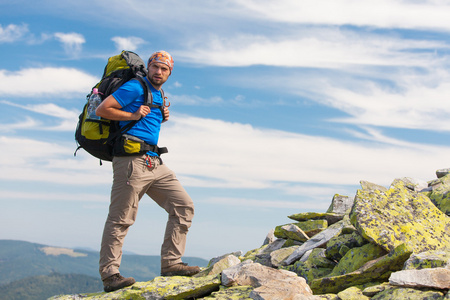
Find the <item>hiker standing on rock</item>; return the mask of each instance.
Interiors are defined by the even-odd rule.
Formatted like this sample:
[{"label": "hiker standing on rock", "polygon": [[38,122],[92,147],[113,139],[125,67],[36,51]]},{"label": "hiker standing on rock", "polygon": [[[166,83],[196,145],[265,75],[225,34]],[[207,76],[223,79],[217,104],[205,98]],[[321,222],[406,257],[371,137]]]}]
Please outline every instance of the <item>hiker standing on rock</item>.
[{"label": "hiker standing on rock", "polygon": [[[121,262],[123,242],[129,228],[135,222],[139,201],[145,193],[168,213],[168,220],[161,250],[161,276],[192,276],[201,270],[196,266],[189,266],[182,262],[181,258],[185,250],[186,236],[194,214],[194,207],[193,202],[172,171],[164,164],[159,156],[159,148],[156,147],[143,155],[114,156],[112,163],[113,171],[113,180],[109,212],[104,229],[100,253],[99,270],[105,291],[110,292],[134,284],[135,280],[131,277],[125,278],[119,274],[119,267]],[[152,108],[144,104],[144,89],[137,80],[131,80],[124,84],[115,92],[104,100],[96,110],[96,114],[106,119],[121,121],[119,126],[124,127],[129,121],[142,119],[127,132],[131,144],[145,141],[146,145],[157,145],[161,123],[169,118],[169,109],[164,106],[163,110]],[[145,79],[149,84],[153,98],[153,104],[164,105],[164,101],[161,87],[171,74],[173,67],[173,60],[170,54],[164,51],[159,51],[152,54],[148,61],[148,75]]]}]

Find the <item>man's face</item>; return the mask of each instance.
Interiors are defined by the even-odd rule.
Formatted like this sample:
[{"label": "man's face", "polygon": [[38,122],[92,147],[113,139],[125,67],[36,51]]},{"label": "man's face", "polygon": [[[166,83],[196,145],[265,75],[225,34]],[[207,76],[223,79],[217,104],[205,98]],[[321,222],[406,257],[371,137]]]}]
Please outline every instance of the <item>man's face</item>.
[{"label": "man's face", "polygon": [[165,64],[157,62],[152,62],[148,67],[148,77],[150,82],[155,86],[162,86],[167,80],[170,75],[170,68]]}]

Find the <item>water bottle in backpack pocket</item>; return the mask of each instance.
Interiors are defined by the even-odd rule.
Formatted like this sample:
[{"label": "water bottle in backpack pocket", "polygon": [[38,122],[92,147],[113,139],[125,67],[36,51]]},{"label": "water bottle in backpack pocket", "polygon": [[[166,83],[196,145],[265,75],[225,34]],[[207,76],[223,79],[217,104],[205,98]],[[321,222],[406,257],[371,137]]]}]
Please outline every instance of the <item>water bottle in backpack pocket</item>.
[{"label": "water bottle in backpack pocket", "polygon": [[85,118],[92,120],[99,120],[102,118],[101,117],[96,115],[95,111],[102,101],[97,88],[94,88],[88,100],[87,106],[88,104],[87,111],[87,117]]}]

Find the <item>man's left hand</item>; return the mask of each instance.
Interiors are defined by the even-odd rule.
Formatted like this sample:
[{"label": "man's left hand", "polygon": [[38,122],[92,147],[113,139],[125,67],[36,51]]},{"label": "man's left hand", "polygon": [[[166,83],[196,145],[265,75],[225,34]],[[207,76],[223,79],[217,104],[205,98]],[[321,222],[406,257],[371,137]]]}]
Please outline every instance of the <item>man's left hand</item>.
[{"label": "man's left hand", "polygon": [[166,122],[169,118],[169,111],[168,107],[164,107],[164,118],[163,122]]}]

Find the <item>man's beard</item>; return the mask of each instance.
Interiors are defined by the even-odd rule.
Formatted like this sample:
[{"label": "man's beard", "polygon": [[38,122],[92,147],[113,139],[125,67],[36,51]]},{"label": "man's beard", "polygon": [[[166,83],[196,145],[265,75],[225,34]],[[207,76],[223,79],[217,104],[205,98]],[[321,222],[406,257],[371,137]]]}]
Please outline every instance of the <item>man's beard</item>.
[{"label": "man's beard", "polygon": [[156,86],[162,86],[164,84],[165,80],[161,79],[158,82],[153,79],[153,77],[148,77],[148,78],[150,82],[151,83]]}]

